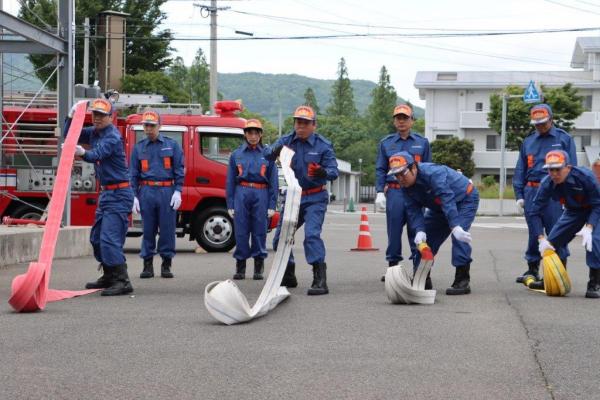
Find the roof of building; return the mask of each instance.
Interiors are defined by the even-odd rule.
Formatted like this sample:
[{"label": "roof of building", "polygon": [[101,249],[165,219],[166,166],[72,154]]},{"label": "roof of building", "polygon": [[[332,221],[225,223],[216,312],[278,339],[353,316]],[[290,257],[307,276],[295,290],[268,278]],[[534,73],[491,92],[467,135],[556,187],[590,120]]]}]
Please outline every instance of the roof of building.
[{"label": "roof of building", "polygon": [[585,64],[586,60],[586,53],[600,53],[600,36],[598,37],[580,37],[576,39],[575,47],[574,48],[570,66],[573,68],[583,68]]},{"label": "roof of building", "polygon": [[419,71],[416,75],[414,86],[419,89],[442,89],[446,88],[479,89],[490,89],[503,88],[508,85],[516,85],[526,87],[532,79],[538,84],[548,86],[561,86],[568,82],[579,88],[589,88],[600,87],[600,81],[593,81],[591,71]]}]

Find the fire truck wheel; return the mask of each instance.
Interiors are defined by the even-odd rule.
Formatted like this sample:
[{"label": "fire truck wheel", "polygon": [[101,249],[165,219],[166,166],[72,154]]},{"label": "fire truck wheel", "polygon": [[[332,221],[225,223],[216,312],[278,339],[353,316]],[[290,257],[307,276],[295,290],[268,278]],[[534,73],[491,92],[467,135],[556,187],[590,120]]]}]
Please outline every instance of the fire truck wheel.
[{"label": "fire truck wheel", "polygon": [[208,252],[227,252],[235,246],[235,240],[233,228],[233,222],[231,218],[228,214],[226,208],[215,206],[202,211],[196,217],[194,225],[195,237],[199,245]]},{"label": "fire truck wheel", "polygon": [[[38,210],[27,205],[24,204],[17,207],[11,214],[12,218],[27,219],[36,220],[40,220],[42,216],[42,211]],[[45,206],[39,204],[35,204],[41,208],[45,208]]]}]

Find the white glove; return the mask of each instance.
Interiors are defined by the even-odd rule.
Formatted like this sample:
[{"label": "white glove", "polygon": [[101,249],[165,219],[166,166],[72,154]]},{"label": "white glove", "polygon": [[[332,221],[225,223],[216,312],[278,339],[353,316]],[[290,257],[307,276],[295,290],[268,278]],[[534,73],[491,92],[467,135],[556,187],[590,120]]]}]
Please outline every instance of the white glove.
[{"label": "white glove", "polygon": [[426,242],[427,238],[426,233],[422,231],[418,231],[420,232],[417,232],[414,239],[414,243],[417,245],[423,242]]},{"label": "white glove", "polygon": [[458,225],[452,229],[452,233],[455,238],[460,241],[470,244],[472,240],[471,235],[469,232],[462,230],[464,229],[460,226]]},{"label": "white glove", "polygon": [[538,249],[541,255],[543,256],[545,250],[555,250],[555,249],[548,240],[544,237],[545,238],[540,239]]},{"label": "white glove", "polygon": [[518,199],[516,202],[517,206],[521,209],[524,209],[525,202],[524,199]]},{"label": "white glove", "polygon": [[[86,151],[82,146],[78,145],[77,144],[75,151],[75,156],[82,156],[84,155]],[[65,143],[62,143],[61,146],[61,152],[63,151]]]},{"label": "white glove", "polygon": [[376,197],[375,204],[379,211],[385,211],[386,207],[386,198],[384,193],[382,192],[378,192]]},{"label": "white glove", "polygon": [[132,208],[132,212],[135,214],[139,214],[140,212],[140,206],[139,201],[137,197],[134,197],[133,207]]},{"label": "white glove", "polygon": [[235,211],[234,209],[228,209],[228,213],[232,219],[233,217],[234,219]]},{"label": "white glove", "polygon": [[172,210],[177,210],[181,205],[182,200],[181,198],[181,194],[180,192],[176,190],[173,194],[170,202],[170,206],[174,209]]},{"label": "white glove", "polygon": [[587,250],[585,251],[591,252],[592,250],[592,234],[593,228],[592,228],[587,225],[586,225],[575,235],[583,237],[582,238],[582,246]]},{"label": "white glove", "polygon": [[275,210],[271,209],[269,209],[268,208],[267,215],[269,218],[273,217],[274,213],[275,215]]}]

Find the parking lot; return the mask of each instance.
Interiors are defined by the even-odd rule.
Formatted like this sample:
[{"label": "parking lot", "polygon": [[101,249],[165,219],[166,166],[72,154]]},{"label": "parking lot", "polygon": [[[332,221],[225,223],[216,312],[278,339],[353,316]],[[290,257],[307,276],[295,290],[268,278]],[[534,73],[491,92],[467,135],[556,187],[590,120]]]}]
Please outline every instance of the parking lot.
[{"label": "parking lot", "polygon": [[[443,245],[431,275],[437,293],[436,304],[429,306],[390,305],[379,279],[385,268],[385,216],[369,214],[374,244],[381,251],[358,253],[348,251],[356,245],[360,215],[331,211],[326,218],[324,237],[327,248],[329,296],[308,297],[305,293],[313,277],[302,253],[303,230],[297,233],[295,247],[299,287],[291,290],[292,296],[264,317],[244,325],[224,326],[213,320],[203,305],[203,289],[209,282],[230,278],[235,269],[231,254],[196,254],[195,243],[178,238],[179,253],[174,261],[175,279],[138,279],[142,261],[136,255],[140,238],[126,241],[129,269],[135,291],[133,297],[101,298],[98,293],[48,305],[45,311],[32,314],[15,314],[6,302],[0,309],[1,342],[0,399],[118,398],[123,399],[258,399],[275,398],[298,399],[378,399],[403,398],[426,399],[600,399],[598,380],[600,358],[596,344],[600,325],[598,301],[584,298],[587,275],[584,252],[578,242],[572,243],[569,268],[574,290],[566,298],[552,298],[531,292],[513,280],[524,268],[522,257],[527,235],[523,218],[478,218],[473,227],[474,248],[471,275],[472,295],[449,297],[444,292],[453,280],[453,268],[449,265],[450,243]],[[55,260],[51,288],[78,289],[97,276],[93,258]],[[0,269],[0,298],[9,299],[11,279],[27,266],[23,264]],[[262,282],[245,279],[239,285],[252,304],[262,289]],[[271,254],[266,264],[270,268]]]}]

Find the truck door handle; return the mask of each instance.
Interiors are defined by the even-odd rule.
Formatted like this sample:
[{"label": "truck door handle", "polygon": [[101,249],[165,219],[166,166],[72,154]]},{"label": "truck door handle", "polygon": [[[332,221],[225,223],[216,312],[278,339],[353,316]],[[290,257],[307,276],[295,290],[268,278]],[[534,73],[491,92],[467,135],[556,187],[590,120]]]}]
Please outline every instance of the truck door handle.
[{"label": "truck door handle", "polygon": [[196,177],[196,182],[202,184],[207,184],[211,181],[208,178],[204,177]]}]

